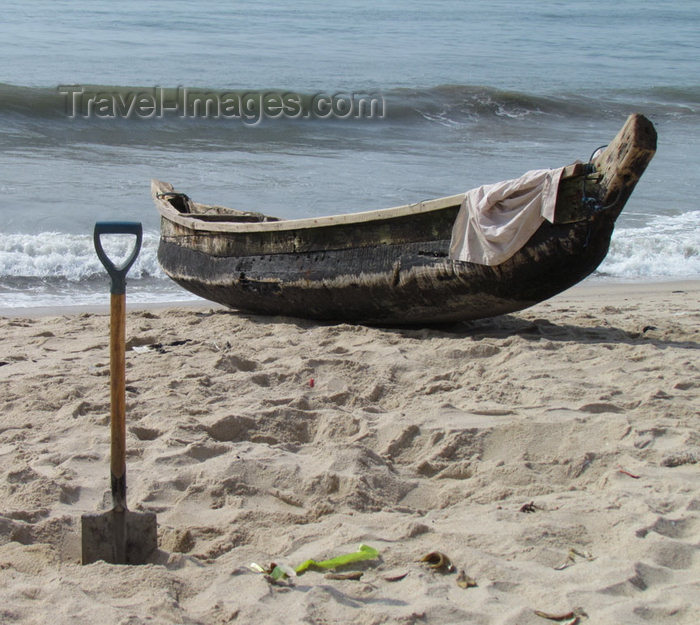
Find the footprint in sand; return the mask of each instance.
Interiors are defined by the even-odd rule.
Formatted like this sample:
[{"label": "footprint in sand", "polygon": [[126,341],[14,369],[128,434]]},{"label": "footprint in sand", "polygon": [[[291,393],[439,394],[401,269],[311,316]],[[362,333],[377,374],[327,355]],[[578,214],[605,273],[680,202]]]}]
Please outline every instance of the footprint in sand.
[{"label": "footprint in sand", "polygon": [[234,355],[222,356],[215,364],[215,368],[229,373],[234,373],[239,371],[246,372],[250,372],[255,370],[259,367],[257,362]]},{"label": "footprint in sand", "polygon": [[162,435],[161,431],[157,429],[134,425],[129,428],[129,431],[136,436],[139,440],[144,441],[151,441],[155,440]]}]

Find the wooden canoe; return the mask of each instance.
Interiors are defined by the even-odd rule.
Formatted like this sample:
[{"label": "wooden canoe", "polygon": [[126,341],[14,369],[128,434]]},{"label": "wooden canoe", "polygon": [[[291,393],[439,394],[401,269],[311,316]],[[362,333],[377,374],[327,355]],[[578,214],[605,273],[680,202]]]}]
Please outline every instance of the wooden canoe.
[{"label": "wooden canoe", "polygon": [[323,217],[282,220],[260,214],[195,203],[165,182],[152,181],[152,195],[161,217],[161,236],[157,258],[167,275],[192,293],[227,306],[251,313],[374,324],[428,324],[490,317],[527,308],[568,288],[592,273],[606,256],[615,221],[656,149],[656,130],[644,116],[632,114],[614,140],[589,163],[566,166],[559,185],[554,223],[545,221],[522,248],[496,267],[452,260],[448,256],[452,227],[465,194],[461,194],[387,209]]}]

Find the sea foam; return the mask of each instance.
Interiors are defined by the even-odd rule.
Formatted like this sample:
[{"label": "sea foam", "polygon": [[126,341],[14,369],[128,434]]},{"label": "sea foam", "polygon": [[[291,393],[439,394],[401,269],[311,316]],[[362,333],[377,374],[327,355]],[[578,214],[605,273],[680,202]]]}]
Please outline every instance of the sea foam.
[{"label": "sea foam", "polygon": [[[0,307],[50,306],[101,303],[108,289],[109,279],[95,252],[92,235],[46,232],[37,234],[7,234],[0,237]],[[700,279],[700,211],[689,211],[677,215],[656,217],[645,227],[619,228],[615,230],[608,255],[594,275],[619,280]],[[168,302],[194,299],[193,295],[183,290],[165,276],[157,261],[158,232],[148,230],[144,235],[142,248],[137,260],[129,273],[129,299],[135,302]],[[110,258],[117,262],[128,255],[133,245],[133,237],[110,237],[104,237],[103,243]]]},{"label": "sea foam", "polygon": [[[96,255],[92,236],[85,234],[70,234],[55,232],[46,232],[37,234],[5,234],[0,239],[0,278],[58,278],[74,282],[82,282],[106,272]],[[142,249],[135,263],[130,270],[129,276],[133,278],[165,277],[157,262],[158,233],[144,233]],[[102,241],[108,256],[117,262],[128,255],[134,244],[133,237],[107,237]]]},{"label": "sea foam", "polygon": [[646,278],[700,278],[700,211],[696,210],[670,216],[660,216],[652,219],[647,226],[632,228],[617,228],[614,232],[608,256],[599,268],[598,274],[623,279]]}]

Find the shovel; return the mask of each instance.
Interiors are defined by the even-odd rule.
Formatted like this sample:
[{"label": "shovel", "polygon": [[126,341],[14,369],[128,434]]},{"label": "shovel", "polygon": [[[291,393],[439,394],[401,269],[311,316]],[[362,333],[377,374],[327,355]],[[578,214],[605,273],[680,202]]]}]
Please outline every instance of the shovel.
[{"label": "shovel", "polygon": [[[157,548],[157,523],[155,513],[140,513],[129,511],[126,502],[125,354],[126,288],[126,274],[138,255],[142,240],[142,224],[134,222],[97,222],[94,229],[94,244],[98,256],[111,278],[110,348],[111,432],[111,488],[113,507],[109,512],[83,515],[81,519],[82,535],[82,563],[87,564],[100,560],[115,564],[143,564]],[[130,234],[136,237],[135,246],[127,259],[117,267],[106,255],[99,237],[104,234]]]}]

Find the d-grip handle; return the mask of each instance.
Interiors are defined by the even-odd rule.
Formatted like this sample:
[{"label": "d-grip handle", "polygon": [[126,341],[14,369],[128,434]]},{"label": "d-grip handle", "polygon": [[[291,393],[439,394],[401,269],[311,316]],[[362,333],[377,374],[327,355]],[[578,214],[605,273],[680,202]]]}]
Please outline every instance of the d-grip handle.
[{"label": "d-grip handle", "polygon": [[[143,233],[142,228],[142,224],[138,222],[96,222],[94,229],[94,244],[97,255],[111,278],[111,293],[117,295],[126,293],[126,275],[138,256],[141,246]],[[100,238],[104,234],[132,234],[136,236],[136,240],[135,245],[130,255],[124,262],[117,266],[107,255],[104,250]]]}]

